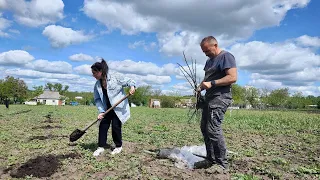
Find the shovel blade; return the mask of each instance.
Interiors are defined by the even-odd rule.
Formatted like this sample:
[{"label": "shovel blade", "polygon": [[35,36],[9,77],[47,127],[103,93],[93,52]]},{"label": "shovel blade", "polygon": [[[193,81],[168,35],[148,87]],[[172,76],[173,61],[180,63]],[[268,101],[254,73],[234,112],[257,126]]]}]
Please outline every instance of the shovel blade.
[{"label": "shovel blade", "polygon": [[70,142],[73,142],[77,140],[83,136],[84,133],[85,135],[85,131],[84,131],[77,129],[75,130],[71,133],[69,138]]}]

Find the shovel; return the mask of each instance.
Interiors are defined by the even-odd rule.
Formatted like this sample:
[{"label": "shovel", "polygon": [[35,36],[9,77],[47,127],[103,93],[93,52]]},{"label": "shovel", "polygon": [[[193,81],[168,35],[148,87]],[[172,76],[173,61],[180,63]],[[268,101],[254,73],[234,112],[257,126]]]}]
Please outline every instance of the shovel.
[{"label": "shovel", "polygon": [[[99,119],[97,119],[88,126],[83,130],[75,129],[77,130],[75,130],[71,133],[69,138],[70,142],[73,142],[77,140],[83,136],[90,127],[96,123]],[[115,104],[105,112],[104,113],[103,115],[107,114],[109,112],[113,109],[125,99],[131,95],[132,94],[129,94],[127,95],[121,99]]]}]

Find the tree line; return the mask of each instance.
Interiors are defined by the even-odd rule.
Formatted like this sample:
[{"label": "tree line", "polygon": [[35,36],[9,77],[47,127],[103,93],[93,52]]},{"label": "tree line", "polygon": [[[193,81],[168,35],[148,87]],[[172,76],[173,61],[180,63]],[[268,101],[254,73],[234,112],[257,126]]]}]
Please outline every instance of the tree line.
[{"label": "tree line", "polygon": [[249,105],[254,108],[278,108],[297,109],[301,109],[305,108],[314,107],[320,108],[320,96],[316,97],[312,95],[307,96],[303,96],[302,92],[295,92],[292,94],[289,93],[289,88],[281,88],[272,90],[265,88],[261,88],[261,89],[253,87],[242,87],[236,84],[232,84],[233,101],[234,99],[233,105],[236,106],[244,107]]},{"label": "tree line", "polygon": [[[256,108],[276,108],[299,109],[314,107],[320,108],[320,96],[316,97],[311,95],[307,96],[303,96],[302,92],[297,92],[290,94],[288,88],[283,88],[272,90],[265,88],[260,89],[252,87],[241,86],[237,84],[233,84],[232,87],[233,101],[232,106],[237,106],[241,108],[249,107]],[[68,92],[69,86],[58,83],[46,83],[45,86],[33,86],[33,90],[29,90],[26,84],[23,80],[9,76],[8,76],[3,79],[0,79],[0,103],[4,103],[5,100],[10,100],[11,103],[22,103],[38,96],[43,93],[44,90],[55,91],[59,92],[68,105],[71,101],[76,101],[83,105],[87,105],[94,104],[93,92]],[[192,95],[188,96],[181,96],[182,92],[176,92],[169,94],[162,94],[160,89],[154,89],[150,85],[138,87],[137,88],[134,96],[129,96],[129,102],[137,105],[138,106],[149,106],[149,99],[159,99],[161,102],[161,106],[170,108],[176,106],[174,105],[182,99],[189,99],[191,98],[194,103],[196,100]],[[129,88],[125,88],[125,92],[129,94]],[[81,95],[82,99],[76,99],[74,98]]]}]

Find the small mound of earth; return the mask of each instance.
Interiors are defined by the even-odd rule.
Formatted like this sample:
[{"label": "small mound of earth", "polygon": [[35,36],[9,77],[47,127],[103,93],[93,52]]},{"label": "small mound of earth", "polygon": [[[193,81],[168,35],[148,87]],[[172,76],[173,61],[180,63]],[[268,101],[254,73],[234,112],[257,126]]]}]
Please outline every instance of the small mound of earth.
[{"label": "small mound of earth", "polygon": [[10,172],[10,176],[14,178],[23,178],[26,176],[31,176],[40,178],[43,177],[49,177],[55,173],[61,166],[62,164],[60,161],[64,159],[69,158],[75,159],[80,157],[80,155],[76,153],[68,153],[70,154],[62,155],[56,155],[58,156],[53,155],[43,156],[39,156],[34,159],[31,159],[26,162],[16,169],[14,169]]},{"label": "small mound of earth", "polygon": [[43,123],[53,123],[55,122],[51,119],[46,119],[48,120],[43,121]]}]

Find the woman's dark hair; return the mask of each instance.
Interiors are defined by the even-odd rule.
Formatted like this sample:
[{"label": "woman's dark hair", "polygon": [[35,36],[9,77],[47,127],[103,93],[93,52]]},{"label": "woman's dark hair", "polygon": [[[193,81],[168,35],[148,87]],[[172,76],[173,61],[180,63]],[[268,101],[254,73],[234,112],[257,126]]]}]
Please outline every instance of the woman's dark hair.
[{"label": "woman's dark hair", "polygon": [[108,72],[109,69],[107,64],[105,60],[102,57],[101,62],[97,62],[92,65],[91,68],[94,71],[98,71],[102,72],[102,77],[101,75],[102,82],[102,86],[106,88],[106,79]]}]

